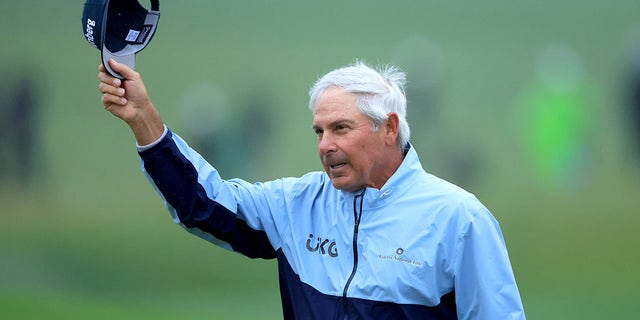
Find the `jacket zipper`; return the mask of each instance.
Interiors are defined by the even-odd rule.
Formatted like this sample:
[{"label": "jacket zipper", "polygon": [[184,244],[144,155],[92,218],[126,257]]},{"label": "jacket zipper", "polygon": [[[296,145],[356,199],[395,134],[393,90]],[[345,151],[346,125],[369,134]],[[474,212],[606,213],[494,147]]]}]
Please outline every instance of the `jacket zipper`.
[{"label": "jacket zipper", "polygon": [[[354,197],[353,205],[353,209],[355,224],[354,222],[353,245],[353,252],[354,262],[352,271],[345,285],[343,292],[343,297],[344,319],[347,320],[348,318],[348,307],[347,292],[351,282],[353,279],[357,270],[358,264],[358,249],[357,245],[359,225],[362,213],[364,194],[366,192],[366,188],[359,194]],[[360,198],[359,209],[357,203],[358,198]]]}]

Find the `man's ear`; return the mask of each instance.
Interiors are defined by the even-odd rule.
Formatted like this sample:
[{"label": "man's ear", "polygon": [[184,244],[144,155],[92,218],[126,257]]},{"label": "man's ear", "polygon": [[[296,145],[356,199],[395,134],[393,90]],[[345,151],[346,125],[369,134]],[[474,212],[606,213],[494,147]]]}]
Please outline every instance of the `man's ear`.
[{"label": "man's ear", "polygon": [[394,112],[390,112],[387,116],[387,120],[384,123],[385,137],[388,144],[394,145],[397,143],[397,139],[399,132],[399,118],[398,114]]}]

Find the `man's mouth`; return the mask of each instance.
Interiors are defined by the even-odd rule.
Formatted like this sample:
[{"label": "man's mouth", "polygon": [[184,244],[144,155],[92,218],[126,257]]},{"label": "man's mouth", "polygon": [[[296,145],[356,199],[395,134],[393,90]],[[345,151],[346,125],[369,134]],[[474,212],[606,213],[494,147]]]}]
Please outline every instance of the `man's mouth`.
[{"label": "man's mouth", "polygon": [[344,168],[348,165],[348,159],[346,159],[346,157],[335,154],[328,154],[322,159],[328,170],[335,171],[340,170]]},{"label": "man's mouth", "polygon": [[346,165],[346,163],[338,163],[336,164],[332,164],[328,166],[332,169],[337,169],[342,167]]}]

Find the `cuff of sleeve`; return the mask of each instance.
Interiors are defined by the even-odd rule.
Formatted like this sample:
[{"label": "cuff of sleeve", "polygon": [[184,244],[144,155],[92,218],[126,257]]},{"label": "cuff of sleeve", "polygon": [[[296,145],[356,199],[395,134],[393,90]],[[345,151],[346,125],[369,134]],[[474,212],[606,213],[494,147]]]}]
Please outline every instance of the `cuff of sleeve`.
[{"label": "cuff of sleeve", "polygon": [[138,152],[142,152],[150,149],[156,145],[167,135],[168,131],[168,129],[166,125],[164,125],[164,130],[161,136],[156,140],[149,144],[143,145],[142,146],[136,143],[136,145]]}]

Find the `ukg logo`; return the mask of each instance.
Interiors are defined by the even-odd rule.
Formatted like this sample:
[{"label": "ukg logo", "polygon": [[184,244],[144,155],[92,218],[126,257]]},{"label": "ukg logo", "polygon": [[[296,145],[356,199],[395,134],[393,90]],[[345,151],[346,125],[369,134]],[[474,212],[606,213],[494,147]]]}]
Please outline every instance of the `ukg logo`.
[{"label": "ukg logo", "polygon": [[328,255],[331,257],[338,257],[338,251],[336,246],[336,242],[328,239],[324,239],[321,237],[316,237],[311,233],[306,241],[306,247],[308,251],[313,252],[318,252],[322,255]]}]

